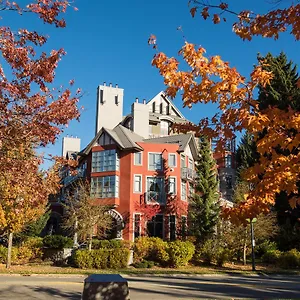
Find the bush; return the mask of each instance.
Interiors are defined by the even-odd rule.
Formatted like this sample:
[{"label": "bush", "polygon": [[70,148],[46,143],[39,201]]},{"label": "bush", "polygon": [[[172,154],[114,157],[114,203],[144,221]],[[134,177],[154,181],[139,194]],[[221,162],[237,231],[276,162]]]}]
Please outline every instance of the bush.
[{"label": "bush", "polygon": [[48,235],[43,238],[43,245],[48,248],[55,249],[72,248],[73,246],[73,241],[71,238],[62,236],[63,235]]},{"label": "bush", "polygon": [[195,250],[195,246],[190,242],[187,242],[178,240],[173,242],[169,242],[167,248],[167,252],[169,256],[169,265],[173,267],[178,267],[187,265],[187,264],[192,258],[194,254]]},{"label": "bush", "polygon": [[27,247],[32,251],[32,255],[31,259],[42,259],[43,255],[42,246],[43,248],[43,238],[39,237],[29,237],[24,241],[22,242],[21,246],[23,246]]},{"label": "bush", "polygon": [[267,264],[278,264],[279,259],[281,255],[281,252],[278,250],[271,250],[267,251],[264,255],[263,253],[262,260],[262,261]]},{"label": "bush", "polygon": [[76,267],[83,268],[89,268],[104,269],[108,268],[115,269],[123,268],[127,267],[130,252],[129,249],[123,248],[118,249],[102,249],[89,251],[87,250],[77,250],[74,255],[74,263]]},{"label": "bush", "polygon": [[153,246],[151,241],[150,238],[146,237],[141,237],[134,240],[134,260],[135,262],[139,262],[144,260],[149,256],[150,250],[152,247]]},{"label": "bush", "polygon": [[155,262],[151,261],[143,260],[143,261],[135,263],[132,265],[136,268],[152,268],[155,264]]},{"label": "bush", "polygon": [[259,244],[255,247],[255,253],[257,257],[261,257],[266,253],[269,251],[272,251],[277,250],[277,246],[275,242],[272,242],[268,240],[265,241]]},{"label": "bush", "polygon": [[215,253],[215,258],[217,266],[222,267],[225,263],[229,261],[230,257],[230,250],[219,246],[216,250]]},{"label": "bush", "polygon": [[205,264],[211,264],[215,257],[215,244],[214,240],[210,239],[209,241],[208,239],[198,251],[198,261],[199,263],[201,259]]},{"label": "bush", "polygon": [[279,258],[279,265],[285,268],[296,268],[300,266],[300,252],[295,249],[293,249],[289,251],[281,254],[281,255]]},{"label": "bush", "polygon": [[33,258],[34,254],[31,248],[27,246],[24,245],[17,248],[16,249],[16,254],[17,252],[16,259],[15,263],[16,261],[19,264],[23,264],[27,263]]},{"label": "bush", "polygon": [[116,240],[103,240],[93,239],[92,242],[92,249],[113,249],[126,248],[130,249],[131,245],[131,243],[130,241]]}]

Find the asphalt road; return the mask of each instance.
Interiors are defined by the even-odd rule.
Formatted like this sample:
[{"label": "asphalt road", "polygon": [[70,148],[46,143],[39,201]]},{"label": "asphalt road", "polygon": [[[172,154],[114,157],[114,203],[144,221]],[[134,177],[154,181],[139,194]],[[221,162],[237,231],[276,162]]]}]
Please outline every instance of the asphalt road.
[{"label": "asphalt road", "polygon": [[[205,299],[209,298],[222,299],[258,298],[262,299],[300,299],[300,276],[239,276],[235,275],[191,276],[168,276],[141,275],[137,276],[124,276],[129,282],[131,300],[190,299]],[[64,276],[60,275],[54,276],[12,276],[2,275],[0,278],[0,299],[10,300],[11,299],[38,299],[42,300],[59,299],[81,299],[81,294],[83,287],[84,276]]]}]

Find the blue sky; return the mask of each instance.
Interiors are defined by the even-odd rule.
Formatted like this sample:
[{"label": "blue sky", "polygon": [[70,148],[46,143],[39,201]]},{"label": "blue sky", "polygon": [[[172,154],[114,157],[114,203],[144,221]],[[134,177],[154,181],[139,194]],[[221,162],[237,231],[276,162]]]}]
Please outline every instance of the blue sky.
[{"label": "blue sky", "polygon": [[[243,75],[248,76],[256,60],[257,53],[265,54],[270,51],[276,56],[282,50],[296,63],[300,63],[299,53],[300,47],[289,34],[283,34],[278,41],[260,38],[255,38],[250,42],[244,42],[232,32],[230,22],[215,25],[210,21],[203,21],[199,16],[194,19],[190,16],[187,4],[188,0],[154,0],[150,1],[132,0],[117,0],[113,1],[93,0],[75,0],[74,5],[80,10],[76,11],[70,9],[66,15],[67,27],[63,29],[58,29],[48,25],[41,25],[40,21],[27,15],[19,16],[10,12],[2,13],[3,18],[1,22],[6,25],[33,29],[49,35],[50,39],[45,49],[50,50],[62,47],[68,52],[59,65],[57,70],[55,82],[57,86],[63,84],[67,85],[70,79],[75,79],[75,86],[81,88],[85,94],[80,102],[80,106],[84,106],[80,122],[73,121],[62,136],[67,134],[80,137],[82,148],[94,137],[95,127],[96,87],[104,82],[117,84],[124,89],[124,114],[129,113],[131,104],[136,97],[149,100],[159,92],[164,89],[163,80],[151,63],[154,52],[146,43],[151,33],[156,35],[159,45],[159,50],[170,56],[175,56],[183,43],[182,34],[175,29],[181,26],[188,41],[198,44],[206,48],[208,55],[219,55],[240,71]],[[212,106],[196,105],[191,109],[182,109],[182,103],[179,96],[174,102],[187,118],[196,123],[201,117],[214,115],[215,110]],[[270,2],[255,0],[249,1],[229,1],[230,8],[238,11],[244,9],[251,9],[258,13],[263,13],[275,7]],[[54,146],[49,146],[45,149],[45,153],[61,154],[61,137]],[[232,17],[226,16],[229,22]],[[287,1],[282,3],[291,3]]]}]

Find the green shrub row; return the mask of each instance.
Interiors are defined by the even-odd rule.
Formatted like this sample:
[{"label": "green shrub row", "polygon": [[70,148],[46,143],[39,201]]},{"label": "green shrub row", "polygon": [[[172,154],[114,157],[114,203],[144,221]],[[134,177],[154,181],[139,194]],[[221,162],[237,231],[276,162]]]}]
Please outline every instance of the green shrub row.
[{"label": "green shrub row", "polygon": [[266,252],[262,257],[262,261],[265,263],[274,265],[279,266],[285,268],[299,268],[300,266],[300,253],[297,249],[293,249],[287,252],[281,252],[277,250],[271,250]]},{"label": "green shrub row", "polygon": [[93,239],[92,242],[92,249],[113,249],[126,248],[130,249],[131,248],[131,244],[130,241],[118,240],[103,240]]},{"label": "green shrub row", "polygon": [[43,238],[43,246],[48,248],[55,249],[72,248],[73,246],[73,239],[60,235],[48,235]]},{"label": "green shrub row", "polygon": [[176,267],[185,266],[192,258],[194,254],[195,250],[195,246],[191,242],[178,240],[173,242],[165,242],[159,238],[151,237],[142,237],[136,239],[134,245],[134,260],[135,264],[144,261],[152,261],[164,266]]},{"label": "green shrub row", "polygon": [[126,248],[121,248],[117,249],[108,249],[90,250],[92,251],[84,250],[79,250],[75,252],[73,259],[75,266],[79,268],[90,269],[90,268],[103,269],[117,269],[126,268],[129,260],[130,250]]}]

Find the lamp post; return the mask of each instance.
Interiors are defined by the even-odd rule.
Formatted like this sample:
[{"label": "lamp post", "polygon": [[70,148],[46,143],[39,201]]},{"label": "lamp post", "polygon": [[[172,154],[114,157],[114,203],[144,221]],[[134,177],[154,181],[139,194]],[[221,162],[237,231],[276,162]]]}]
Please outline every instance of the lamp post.
[{"label": "lamp post", "polygon": [[254,232],[254,223],[258,220],[255,218],[250,218],[252,219],[248,218],[250,219],[246,219],[249,224],[250,222],[251,237],[252,253],[252,271],[255,271],[256,270],[255,265],[255,254],[254,249],[255,245]]}]

